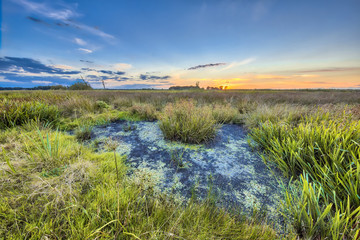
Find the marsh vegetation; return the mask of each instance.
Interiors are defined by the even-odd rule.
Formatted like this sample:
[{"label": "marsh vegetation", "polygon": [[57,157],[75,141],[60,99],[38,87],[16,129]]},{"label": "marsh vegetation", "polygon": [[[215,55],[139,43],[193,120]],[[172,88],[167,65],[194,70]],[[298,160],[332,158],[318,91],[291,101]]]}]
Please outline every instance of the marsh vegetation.
[{"label": "marsh vegetation", "polygon": [[[5,91],[0,93],[0,238],[11,239],[108,239],[280,239],[359,239],[360,232],[360,92],[334,90],[322,91],[104,91]],[[130,121],[159,121],[160,128],[167,139],[194,144],[212,142],[221,124],[230,123],[243,125],[249,134],[249,142],[253,149],[261,154],[264,161],[270,168],[278,168],[291,182],[284,184],[280,211],[285,220],[282,230],[276,229],[266,214],[255,211],[250,215],[219,206],[211,197],[201,200],[192,198],[185,203],[178,202],[173,196],[156,190],[151,176],[141,171],[132,171],[126,163],[126,157],[118,153],[115,146],[97,152],[96,144],[90,139],[93,126],[108,124],[118,120],[130,120],[129,135],[134,129]],[[183,154],[178,153],[174,155],[174,162],[184,166]]]}]

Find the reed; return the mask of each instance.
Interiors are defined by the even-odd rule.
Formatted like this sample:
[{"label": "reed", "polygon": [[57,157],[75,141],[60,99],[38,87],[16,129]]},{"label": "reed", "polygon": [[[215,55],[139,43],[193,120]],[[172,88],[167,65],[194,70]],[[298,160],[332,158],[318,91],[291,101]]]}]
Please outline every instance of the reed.
[{"label": "reed", "polygon": [[193,143],[197,144],[209,141],[215,137],[216,131],[218,127],[216,124],[216,120],[214,119],[211,111],[209,111],[207,107],[197,107],[193,101],[181,101],[174,104],[168,104],[165,108],[163,113],[160,118],[160,127],[165,137],[170,140],[179,141],[185,143]]},{"label": "reed", "polygon": [[[261,123],[259,127],[251,130],[251,137],[264,152],[263,159],[267,162],[273,162],[281,169],[284,174],[297,178],[299,175],[302,188],[300,198],[293,198],[296,194],[287,194],[287,207],[291,209],[290,213],[295,222],[294,226],[298,233],[306,238],[329,238],[335,235],[340,237],[335,239],[350,239],[359,234],[360,202],[360,122],[352,120],[351,116],[347,114],[339,115],[335,118],[331,118],[329,114],[319,111],[316,115],[305,117],[294,125],[283,122],[266,121]],[[332,223],[336,219],[338,226],[336,235]],[[348,216],[341,220],[338,216]]]}]

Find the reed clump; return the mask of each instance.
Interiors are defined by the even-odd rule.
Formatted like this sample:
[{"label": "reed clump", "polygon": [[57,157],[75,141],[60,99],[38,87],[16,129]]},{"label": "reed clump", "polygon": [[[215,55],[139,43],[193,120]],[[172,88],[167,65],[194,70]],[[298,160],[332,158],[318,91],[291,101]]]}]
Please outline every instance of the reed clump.
[{"label": "reed clump", "polygon": [[166,139],[188,143],[197,144],[210,141],[215,137],[218,126],[212,114],[208,107],[197,106],[193,101],[188,101],[184,100],[173,104],[168,104],[165,108],[160,118],[160,127]]},{"label": "reed clump", "polygon": [[60,117],[60,112],[56,106],[46,104],[38,101],[22,102],[4,99],[5,100],[0,101],[0,129],[22,125],[23,125],[32,120],[35,120],[39,122],[48,122],[56,124]]},{"label": "reed clump", "polygon": [[286,201],[287,212],[294,222],[294,227],[298,234],[305,238],[321,239],[325,238],[340,239],[355,239],[359,234],[360,225],[359,221],[360,215],[360,121],[352,119],[352,115],[340,113],[336,115],[320,111],[310,116],[306,116],[292,124],[285,122],[267,120],[259,123],[259,127],[251,129],[251,137],[265,153],[263,157],[266,162],[273,162],[282,170],[284,174],[295,178],[299,177],[300,185],[298,192],[288,190]]}]

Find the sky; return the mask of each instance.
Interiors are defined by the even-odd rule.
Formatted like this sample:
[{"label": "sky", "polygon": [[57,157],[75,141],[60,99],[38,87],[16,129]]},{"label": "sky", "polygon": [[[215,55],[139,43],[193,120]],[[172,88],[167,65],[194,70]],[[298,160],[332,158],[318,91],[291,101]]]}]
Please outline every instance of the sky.
[{"label": "sky", "polygon": [[12,0],[0,0],[1,39],[0,44],[0,87],[27,87],[59,85],[70,85],[84,78],[95,88],[102,88],[102,80],[107,88],[124,89],[156,88],[165,89],[174,86],[194,85],[198,81],[201,87],[210,87],[226,86],[231,89],[270,89],[331,88],[360,88],[360,0],[354,0],[166,0],[162,1],[154,0]]}]

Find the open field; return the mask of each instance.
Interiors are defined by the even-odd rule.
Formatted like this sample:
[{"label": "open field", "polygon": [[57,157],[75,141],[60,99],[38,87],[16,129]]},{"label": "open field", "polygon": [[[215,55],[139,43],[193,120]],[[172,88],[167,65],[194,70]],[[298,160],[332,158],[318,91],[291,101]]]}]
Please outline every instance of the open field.
[{"label": "open field", "polygon": [[[286,90],[173,91],[151,90],[118,91],[114,90],[60,91],[0,91],[0,238],[9,239],[332,239],[360,239],[360,90]],[[128,163],[138,152],[124,150],[122,142],[127,144],[142,141],[140,147],[145,148],[144,126],[158,127],[156,138],[147,141],[156,143],[155,150],[145,151],[153,160],[169,142],[187,147],[185,154],[173,151],[158,157],[163,162],[169,155],[169,172],[179,169],[183,172],[200,169],[187,165],[185,161],[203,161],[196,157],[185,159],[187,155],[205,154],[216,157],[210,160],[214,167],[237,154],[242,154],[235,142],[237,133],[228,132],[228,143],[218,143],[217,136],[226,139],[226,131],[232,131],[231,123],[242,129],[247,140],[237,140],[252,150],[251,157],[260,155],[268,173],[279,181],[277,189],[281,194],[273,211],[282,216],[281,224],[275,222],[271,211],[251,205],[249,199],[240,194],[238,201],[243,204],[229,206],[222,203],[222,196],[212,194],[212,184],[201,194],[196,194],[192,186],[186,186],[188,198],[179,198],[177,193],[166,191],[158,187],[156,176]],[[221,153],[221,148],[207,146],[212,144],[229,147],[229,154]],[[233,179],[241,179],[242,170],[231,172]],[[122,128],[117,130],[124,136],[110,135],[118,125]],[[248,192],[252,192],[253,184],[245,187]],[[100,132],[105,132],[104,139],[97,138]],[[100,126],[110,127],[108,131],[101,130]],[[246,159],[241,156],[234,156],[237,160]],[[130,138],[136,133],[139,138]],[[198,151],[198,146],[205,146]],[[243,162],[242,168],[248,166]]]}]

